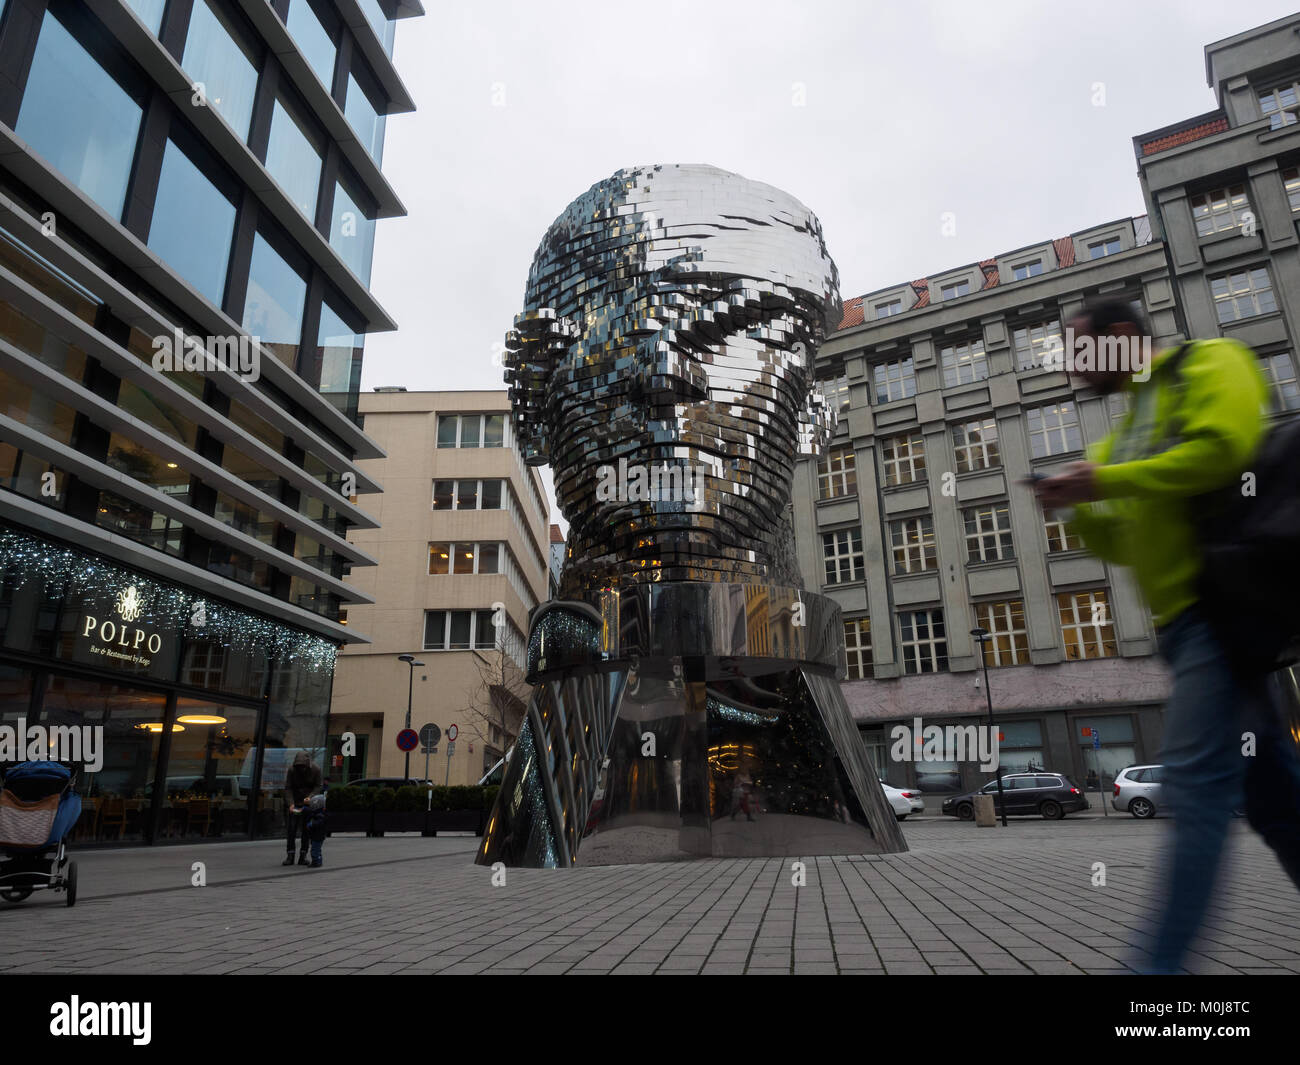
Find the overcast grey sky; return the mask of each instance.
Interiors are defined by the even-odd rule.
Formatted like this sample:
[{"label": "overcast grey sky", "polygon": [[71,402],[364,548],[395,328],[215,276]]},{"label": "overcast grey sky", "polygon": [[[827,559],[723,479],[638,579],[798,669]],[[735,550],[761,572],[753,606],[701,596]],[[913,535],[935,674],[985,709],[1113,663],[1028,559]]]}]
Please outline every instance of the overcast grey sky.
[{"label": "overcast grey sky", "polygon": [[[1144,210],[1130,138],[1216,106],[1205,79],[1203,45],[1291,13],[1290,4],[1268,0],[1154,0],[911,2],[677,0],[529,2],[425,1],[427,16],[398,23],[394,60],[420,110],[389,119],[384,168],[410,215],[379,223],[371,288],[399,324],[399,332],[368,337],[362,386],[403,385],[411,389],[501,388],[492,353],[519,308],[532,253],[545,228],[573,198],[620,167],[648,163],[709,163],[788,190],[820,215],[846,298]],[[955,235],[940,232],[943,212],[956,214]]]}]

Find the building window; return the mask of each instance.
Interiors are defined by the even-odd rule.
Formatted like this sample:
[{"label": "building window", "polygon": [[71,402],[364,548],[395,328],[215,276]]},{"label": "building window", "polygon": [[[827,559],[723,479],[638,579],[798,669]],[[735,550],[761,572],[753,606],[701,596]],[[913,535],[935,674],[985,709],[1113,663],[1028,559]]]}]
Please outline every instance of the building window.
[{"label": "building window", "polygon": [[503,481],[499,479],[485,480],[435,480],[434,485],[433,510],[494,510],[503,508]]},{"label": "building window", "polygon": [[320,137],[305,119],[281,99],[274,100],[270,134],[266,155],[265,168],[308,220],[314,223],[320,183],[322,162]]},{"label": "building window", "polygon": [[444,542],[429,544],[429,575],[498,574],[500,570],[501,544],[497,542],[479,543],[455,543]]},{"label": "building window", "polygon": [[956,282],[941,286],[941,296],[944,301],[967,295],[970,293],[970,283],[969,279],[964,279]]},{"label": "building window", "polygon": [[852,448],[832,448],[818,460],[818,482],[819,500],[856,495],[856,484],[855,453]]},{"label": "building window", "polygon": [[310,0],[291,0],[288,13],[287,29],[322,84],[328,90],[332,90],[336,51],[335,43],[314,10]]},{"label": "building window", "polygon": [[505,414],[466,414],[462,415],[440,415],[438,419],[437,448],[501,448],[504,444]]},{"label": "building window", "polygon": [[147,242],[149,248],[204,297],[219,308],[223,303],[236,211],[235,206],[174,141],[168,140],[164,152]]},{"label": "building window", "polygon": [[1013,330],[1013,342],[1017,359],[1017,369],[1024,371],[1045,367],[1059,369],[1063,367],[1064,343],[1060,324],[1056,319],[1024,325]]},{"label": "building window", "polygon": [[1043,273],[1043,261],[1041,259],[1015,266],[1013,269],[1013,278],[1018,281],[1026,279]]},{"label": "building window", "polygon": [[929,571],[937,568],[937,556],[933,520],[929,515],[914,518],[893,520],[889,523],[894,575],[900,575]]},{"label": "building window", "polygon": [[999,772],[1004,774],[1043,771],[1044,765],[1041,723],[1037,721],[999,722]]},{"label": "building window", "polygon": [[1265,267],[1258,267],[1209,278],[1211,290],[1219,323],[1222,324],[1274,312],[1277,308],[1268,272]]},{"label": "building window", "polygon": [[1113,622],[1109,609],[1108,596],[1105,588],[1087,591],[1057,594],[1056,598],[1067,659],[1076,660],[1091,658],[1112,657],[1117,654]]},{"label": "building window", "polygon": [[1008,503],[996,503],[963,509],[963,517],[969,563],[977,563],[1015,559]]},{"label": "building window", "polygon": [[848,379],[846,374],[842,374],[836,377],[821,379],[818,383],[818,387],[829,409],[838,413],[843,413],[848,411],[850,407],[850,393]]},{"label": "building window", "polygon": [[1297,382],[1297,375],[1295,365],[1289,352],[1281,352],[1262,357],[1261,367],[1269,384],[1274,397],[1274,410],[1281,411],[1300,409],[1300,386]]},{"label": "building window", "polygon": [[181,64],[197,89],[201,86],[205,102],[224,118],[241,140],[247,140],[258,78],[258,65],[252,51],[245,47],[240,35],[222,11],[212,5],[211,0],[197,0],[193,7]]},{"label": "building window", "polygon": [[385,136],[386,116],[382,108],[376,106],[371,95],[353,73],[349,73],[345,106],[345,117],[358,135],[358,139],[377,165],[382,165],[382,160]]},{"label": "building window", "polygon": [[848,583],[864,579],[864,558],[861,528],[855,527],[822,534],[825,574],[825,581],[827,585]]},{"label": "building window", "polygon": [[1119,391],[1109,394],[1106,398],[1109,417],[1112,423],[1122,421],[1127,415],[1131,408],[1131,394],[1127,391]]},{"label": "building window", "polygon": [[287,366],[296,370],[307,287],[304,277],[291,267],[259,232],[255,235],[242,326],[249,335],[256,338]]},{"label": "building window", "polygon": [[1032,457],[1039,458],[1077,451],[1082,448],[1082,439],[1076,411],[1073,401],[1063,400],[1041,407],[1027,408],[1025,412],[1030,440]]},{"label": "building window", "polygon": [[948,667],[946,639],[942,610],[937,609],[902,612],[899,614],[900,636],[899,649],[906,675],[946,671]]},{"label": "building window", "polygon": [[977,340],[966,343],[942,348],[940,353],[942,366],[944,387],[951,387],[986,379],[989,375],[987,358],[981,341]]},{"label": "building window", "polygon": [[1084,547],[1081,539],[1071,531],[1064,513],[1059,510],[1044,510],[1044,527],[1049,553],[1080,550]]},{"label": "building window", "polygon": [[873,367],[873,378],[877,403],[881,404],[914,396],[916,392],[915,376],[912,356],[905,358],[877,364]]},{"label": "building window", "polygon": [[1295,85],[1288,85],[1260,94],[1258,98],[1262,114],[1270,119],[1270,129],[1277,129],[1296,122],[1297,118],[1292,109],[1298,104]]},{"label": "building window", "polygon": [[361,195],[355,191],[350,181],[342,178],[335,185],[329,243],[355,275],[365,284],[369,284],[375,233],[375,211],[363,205]]},{"label": "building window", "polygon": [[349,417],[355,417],[364,349],[364,335],[353,330],[328,302],[322,301],[318,337],[317,357],[319,364],[318,390]]},{"label": "building window", "polygon": [[[142,23],[146,25],[154,35],[158,33],[165,4],[165,0],[128,0],[128,3]],[[0,13],[3,12],[4,4],[0,2]]]},{"label": "building window", "polygon": [[1300,211],[1300,168],[1292,167],[1282,170],[1282,178],[1284,182],[1284,187],[1292,212]]},{"label": "building window", "polygon": [[878,320],[902,313],[902,302],[900,298],[887,302],[875,305],[875,318]]},{"label": "building window", "polygon": [[1118,253],[1121,249],[1121,243],[1119,237],[1111,237],[1088,244],[1089,259],[1096,259]]},{"label": "building window", "polygon": [[911,483],[919,479],[925,470],[925,456],[924,439],[918,432],[884,439],[881,444],[881,452],[884,475],[884,483],[886,487]]},{"label": "building window", "polygon": [[497,648],[496,628],[493,624],[494,611],[490,609],[481,610],[425,611],[424,650],[454,651],[459,650],[493,650]]},{"label": "building window", "polygon": [[121,218],[142,117],[142,106],[111,76],[49,10],[42,21],[24,93],[14,129],[18,136],[113,218]]},{"label": "building window", "polygon": [[956,473],[968,473],[1000,465],[997,424],[993,415],[983,418],[952,426],[951,430],[956,460]]},{"label": "building window", "polygon": [[847,679],[853,680],[868,679],[873,676],[873,670],[870,631],[870,619],[866,617],[844,619],[845,644],[847,656]]},{"label": "building window", "polygon": [[1006,601],[975,604],[976,625],[987,630],[988,634],[983,643],[985,662],[990,668],[1011,665],[1026,664],[1030,661],[1023,600]]},{"label": "building window", "polygon": [[1243,215],[1250,213],[1250,204],[1246,194],[1244,184],[1237,184],[1205,192],[1189,198],[1198,235],[1205,236],[1238,228],[1244,223]]}]

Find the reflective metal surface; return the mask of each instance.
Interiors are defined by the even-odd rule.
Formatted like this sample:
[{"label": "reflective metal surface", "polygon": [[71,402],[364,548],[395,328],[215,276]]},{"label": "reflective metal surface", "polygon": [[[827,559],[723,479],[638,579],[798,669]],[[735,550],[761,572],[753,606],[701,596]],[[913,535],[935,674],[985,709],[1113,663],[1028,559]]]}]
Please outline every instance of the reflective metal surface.
[{"label": "reflective metal surface", "polygon": [[845,669],[841,616],[832,600],[803,591],[786,514],[797,453],[824,445],[834,421],[810,379],[816,347],[840,312],[837,275],[816,216],[785,192],[708,166],[650,166],[619,171],[574,201],[548,230],[532,261],[523,310],[506,340],[506,370],[517,434],[531,464],[552,463],[560,507],[570,524],[559,601],[543,604],[531,617],[527,676],[536,686],[477,860],[544,867],[725,856],[849,854],[907,849],[837,684]]}]

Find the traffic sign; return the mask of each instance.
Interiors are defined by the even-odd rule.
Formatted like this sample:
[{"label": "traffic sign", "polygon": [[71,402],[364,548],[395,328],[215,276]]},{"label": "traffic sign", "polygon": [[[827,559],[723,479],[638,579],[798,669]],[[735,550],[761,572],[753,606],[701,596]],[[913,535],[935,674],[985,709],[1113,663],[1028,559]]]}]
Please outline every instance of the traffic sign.
[{"label": "traffic sign", "polygon": [[1094,750],[1100,749],[1101,744],[1101,738],[1098,730],[1094,729],[1092,734],[1093,746]]},{"label": "traffic sign", "polygon": [[448,726],[446,734],[449,742],[454,742],[458,735],[458,727],[455,723]]},{"label": "traffic sign", "polygon": [[412,729],[404,728],[396,735],[396,742],[400,751],[409,752],[415,748],[419,742],[419,735]]},{"label": "traffic sign", "polygon": [[431,748],[436,748],[441,736],[441,730],[438,725],[430,723],[422,726],[419,732],[419,738],[420,742],[424,747]]}]

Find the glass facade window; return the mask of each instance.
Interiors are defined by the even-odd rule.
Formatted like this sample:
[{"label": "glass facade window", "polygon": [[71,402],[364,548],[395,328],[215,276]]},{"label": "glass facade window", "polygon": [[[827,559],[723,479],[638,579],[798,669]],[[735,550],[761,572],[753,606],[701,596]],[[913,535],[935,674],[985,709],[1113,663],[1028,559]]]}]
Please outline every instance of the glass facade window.
[{"label": "glass facade window", "polygon": [[995,503],[976,507],[966,508],[962,510],[969,564],[1015,559],[1008,503]]},{"label": "glass facade window", "polygon": [[354,75],[349,72],[344,112],[359,141],[377,165],[382,165],[386,120],[386,115],[379,110]]},{"label": "glass facade window", "polygon": [[884,474],[884,486],[889,487],[912,483],[923,478],[926,467],[924,439],[919,432],[884,439],[881,444],[881,455]]},{"label": "glass facade window", "polygon": [[893,561],[893,571],[895,575],[903,575],[937,569],[937,550],[932,516],[925,515],[915,518],[893,520],[888,523]]},{"label": "glass facade window", "polygon": [[162,458],[154,453],[152,449],[117,433],[111,433],[105,464],[116,470],[183,503],[189,502],[190,474],[176,463]]},{"label": "glass facade window", "polygon": [[262,234],[255,235],[242,326],[248,333],[270,349],[274,355],[291,368],[296,368],[298,348],[300,344],[307,282],[272,247]]},{"label": "glass facade window", "polygon": [[77,413],[74,409],[57,401],[0,368],[0,411],[10,418],[64,445],[71,445]]},{"label": "glass facade window", "polygon": [[841,413],[847,412],[850,408],[851,402],[850,388],[846,374],[841,374],[836,377],[822,379],[818,381],[817,387],[824,398],[829,409]]},{"label": "glass facade window", "polygon": [[336,52],[336,45],[314,10],[309,0],[291,0],[288,12],[287,29],[297,45],[325,88],[332,91]]},{"label": "glass facade window", "polygon": [[170,139],[165,148],[154,210],[150,225],[148,246],[178,274],[213,304],[221,306],[223,300],[236,212],[235,205],[213,185],[203,171]]},{"label": "glass facade window", "polygon": [[[159,30],[166,0],[127,0],[128,4],[139,18],[156,36]],[[4,9],[0,4],[0,10]]]},{"label": "glass facade window", "polygon": [[258,78],[256,57],[244,44],[240,35],[223,12],[212,5],[211,0],[195,0],[193,7],[181,64],[196,86],[201,88],[206,102],[220,114],[242,140],[247,140]]},{"label": "glass facade window", "polygon": [[352,330],[328,302],[322,302],[317,344],[318,390],[349,417],[356,417],[363,354],[364,336]]},{"label": "glass facade window", "polygon": [[1286,411],[1300,409],[1300,385],[1297,381],[1297,375],[1295,365],[1289,352],[1283,352],[1261,356],[1261,367],[1269,383],[1273,398],[1274,411]]},{"label": "glass facade window", "polygon": [[142,106],[119,84],[48,10],[43,19],[14,132],[114,219],[121,219],[142,117]]},{"label": "glass facade window", "polygon": [[1237,229],[1253,218],[1250,203],[1243,183],[1208,191],[1189,198],[1198,235],[1207,236],[1215,233]]},{"label": "glass facade window", "polygon": [[369,285],[375,231],[375,219],[360,206],[343,181],[338,181],[335,188],[329,243],[352,271],[364,284]]},{"label": "glass facade window", "polygon": [[378,0],[359,0],[360,6],[362,10],[381,42],[387,55],[391,57],[394,39],[395,20],[388,18]]},{"label": "glass facade window", "polygon": [[320,182],[322,161],[318,137],[313,136],[306,122],[280,98],[275,100],[266,160],[266,169],[309,221],[314,221]]},{"label": "glass facade window", "polygon": [[1282,170],[1281,175],[1290,208],[1293,213],[1300,211],[1300,168],[1290,167]]},{"label": "glass facade window", "polygon": [[1258,95],[1262,115],[1270,118],[1270,129],[1277,129],[1296,122],[1297,93],[1295,84],[1288,84]]}]

